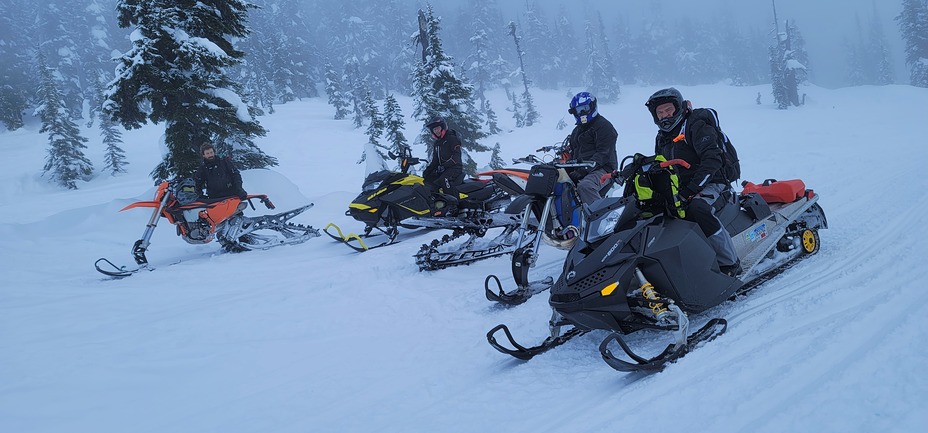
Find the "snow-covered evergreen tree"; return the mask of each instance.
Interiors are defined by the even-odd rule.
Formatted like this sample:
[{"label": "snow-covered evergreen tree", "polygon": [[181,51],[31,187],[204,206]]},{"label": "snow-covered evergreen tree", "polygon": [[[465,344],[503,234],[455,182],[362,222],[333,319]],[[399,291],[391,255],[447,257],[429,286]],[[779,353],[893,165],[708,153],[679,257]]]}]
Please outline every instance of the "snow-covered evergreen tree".
[{"label": "snow-covered evergreen tree", "polygon": [[405,126],[405,121],[400,106],[392,94],[387,96],[384,105],[384,112],[383,119],[385,131],[385,139],[389,147],[389,152],[398,155],[410,146],[404,134]]},{"label": "snow-covered evergreen tree", "polygon": [[[523,80],[526,73],[526,63],[536,78],[541,88],[552,89],[557,87],[558,72],[554,69],[555,65],[548,61],[556,56],[553,45],[551,44],[552,34],[548,26],[548,20],[544,11],[537,1],[526,1],[525,24],[521,29],[522,36],[518,36],[517,48]],[[526,126],[531,126],[534,122],[529,119],[534,108],[526,105]],[[510,35],[514,35],[516,31],[514,22],[509,22],[509,29]]]},{"label": "snow-covered evergreen tree", "polygon": [[578,74],[579,65],[583,64],[581,58],[579,49],[582,45],[577,40],[573,23],[569,20],[567,12],[563,5],[561,5],[555,23],[553,31],[553,38],[550,42],[553,46],[555,54],[550,60],[550,62],[559,82],[571,85],[581,84],[582,77]]},{"label": "snow-covered evergreen tree", "polygon": [[[425,61],[418,64],[415,74],[414,109],[414,116],[425,123],[430,117],[438,115],[444,118],[449,127],[457,132],[462,143],[462,151],[483,152],[490,150],[478,142],[487,136],[481,128],[482,120],[476,107],[473,86],[456,76],[453,59],[445,54],[440,37],[440,19],[434,15],[431,5],[424,11],[420,10],[426,38],[423,45]],[[476,165],[468,155],[464,162],[466,173],[472,173]],[[426,140],[424,133],[419,139]]]},{"label": "snow-covered evergreen tree", "polygon": [[495,112],[492,108],[490,104],[489,100],[484,100],[483,105],[483,112],[485,113],[486,119],[487,130],[489,135],[494,135],[499,133],[503,130],[498,126],[498,118]]},{"label": "snow-covered evergreen tree", "polygon": [[117,124],[109,117],[100,112],[99,117],[100,122],[99,126],[103,140],[102,141],[105,146],[104,157],[104,169],[114,175],[126,172],[125,166],[128,165],[124,151],[121,147],[122,142],[122,134]]},{"label": "snow-covered evergreen tree", "polygon": [[[126,159],[125,152],[120,145],[123,143],[122,136],[119,126],[110,116],[104,113],[101,105],[100,109],[91,110],[91,114],[98,117],[100,133],[105,148],[104,155],[104,170],[114,176],[120,173],[126,173],[125,167],[128,163]],[[91,100],[102,102],[105,98],[103,95],[108,79],[103,75],[97,77],[97,82],[94,87],[94,93]],[[88,123],[88,127],[93,126]]]},{"label": "snow-covered evergreen tree", "polygon": [[358,163],[367,162],[366,174],[388,169],[386,162],[388,158],[387,153],[388,148],[380,143],[380,139],[383,135],[385,127],[384,119],[373,96],[372,92],[369,90],[365,93],[363,110],[366,114],[368,121],[368,127],[365,133],[368,137],[368,141],[365,147],[364,153]]},{"label": "snow-covered evergreen tree", "polygon": [[786,55],[789,67],[794,70],[797,84],[807,82],[812,72],[812,66],[807,52],[805,46],[805,40],[794,20],[786,22],[789,51]]},{"label": "snow-covered evergreen tree", "polygon": [[589,91],[599,100],[603,102],[615,101],[618,98],[619,90],[617,81],[610,71],[607,70],[603,60],[602,48],[597,46],[596,41],[597,40],[596,33],[591,22],[586,20],[585,32],[586,40],[584,52],[586,58],[586,62],[583,75],[588,86]]},{"label": "snow-covered evergreen tree", "polygon": [[520,74],[524,88],[521,98],[522,105],[525,107],[521,125],[517,123],[517,127],[525,126],[529,127],[535,124],[538,120],[540,116],[534,105],[534,101],[529,89],[531,82],[527,76],[524,60],[525,53],[521,47],[521,36],[519,36],[515,22],[510,21],[508,25],[509,31],[509,35],[513,38],[520,67],[518,73]]},{"label": "snow-covered evergreen tree", "polygon": [[199,165],[198,147],[204,142],[213,142],[220,154],[231,148],[231,156],[242,170],[276,165],[276,159],[263,153],[252,141],[254,137],[267,133],[254,117],[255,110],[244,103],[240,95],[244,93],[227,74],[227,69],[239,63],[245,54],[232,46],[231,39],[247,37],[249,30],[246,23],[247,12],[255,5],[241,0],[202,0],[182,3],[157,0],[120,0],[116,6],[120,27],[135,27],[131,38],[132,48],[118,59],[116,77],[107,92],[106,111],[128,129],[138,128],[149,121],[166,123],[165,140],[168,150],[163,160],[151,173],[154,179],[159,180],[190,176]]},{"label": "snow-covered evergreen tree", "polygon": [[335,108],[334,119],[338,120],[343,119],[348,115],[349,102],[347,101],[343,90],[342,75],[335,70],[330,63],[325,63],[325,89],[328,99],[328,103]]},{"label": "snow-covered evergreen tree", "polygon": [[491,169],[497,170],[501,169],[505,167],[505,162],[500,155],[501,151],[500,143],[497,142],[492,149],[489,165]]},{"label": "snow-covered evergreen tree", "polygon": [[603,85],[595,93],[597,99],[603,102],[608,103],[617,101],[621,92],[620,89],[620,81],[616,75],[616,63],[610,49],[609,39],[607,35],[601,12],[597,12],[598,24],[598,33],[600,41],[599,48],[599,56],[601,57],[600,66],[603,76]]},{"label": "snow-covered evergreen tree", "polygon": [[870,39],[869,44],[869,52],[874,61],[875,73],[875,77],[874,84],[881,85],[893,84],[895,81],[895,72],[892,63],[890,51],[888,44],[885,37],[879,14],[874,3],[874,7],[873,14],[871,18],[869,34]]},{"label": "snow-covered evergreen tree", "polygon": [[905,55],[906,65],[910,67],[910,81],[912,85],[920,87],[928,87],[928,0],[902,0],[902,12],[894,19],[898,22],[905,45]]},{"label": "snow-covered evergreen tree", "polygon": [[518,129],[525,126],[525,116],[522,110],[520,102],[518,96],[514,92],[510,92],[508,88],[506,90],[507,96],[511,103],[509,110],[513,113],[512,116],[515,121],[515,125]]},{"label": "snow-covered evergreen tree", "polygon": [[83,151],[86,147],[87,139],[81,136],[78,126],[71,120],[58,85],[54,70],[46,65],[44,55],[39,53],[39,64],[41,79],[41,84],[38,90],[37,99],[40,104],[35,110],[34,114],[40,118],[43,123],[39,133],[48,133],[49,148],[44,169],[44,173],[49,175],[50,179],[61,186],[71,189],[77,189],[76,180],[89,178],[93,171],[92,164],[84,155]]},{"label": "snow-covered evergreen tree", "polygon": [[23,126],[23,114],[29,104],[30,94],[35,88],[37,84],[29,73],[35,45],[29,38],[30,23],[27,17],[32,16],[36,2],[25,0],[6,0],[0,3],[0,60],[0,95],[0,121],[10,130],[15,130]]}]

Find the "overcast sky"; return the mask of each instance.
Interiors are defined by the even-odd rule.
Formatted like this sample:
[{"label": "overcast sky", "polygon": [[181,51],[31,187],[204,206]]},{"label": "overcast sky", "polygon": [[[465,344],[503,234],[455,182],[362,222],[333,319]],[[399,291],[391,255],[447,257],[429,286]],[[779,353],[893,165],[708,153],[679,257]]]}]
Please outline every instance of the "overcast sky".
[{"label": "overcast sky", "polygon": [[[796,21],[806,41],[816,84],[828,87],[846,85],[846,51],[843,44],[845,39],[856,35],[855,14],[859,15],[864,31],[868,31],[869,22],[874,10],[879,14],[894,63],[898,83],[908,83],[908,72],[904,64],[901,39],[897,25],[893,19],[901,10],[901,0],[776,0],[778,16],[781,23],[787,19]],[[651,16],[657,8],[667,17],[669,23],[678,23],[680,18],[691,16],[705,18],[712,14],[730,13],[743,24],[744,29],[761,26],[771,28],[773,24],[772,0],[621,0],[580,2],[564,0],[537,0],[551,20],[560,9],[561,5],[572,14],[575,21],[581,20],[585,9],[594,8],[601,10],[606,21],[621,15],[634,27],[639,17]],[[515,19],[525,8],[525,0],[497,0],[506,19]],[[441,16],[458,10],[461,0],[431,0]]]}]

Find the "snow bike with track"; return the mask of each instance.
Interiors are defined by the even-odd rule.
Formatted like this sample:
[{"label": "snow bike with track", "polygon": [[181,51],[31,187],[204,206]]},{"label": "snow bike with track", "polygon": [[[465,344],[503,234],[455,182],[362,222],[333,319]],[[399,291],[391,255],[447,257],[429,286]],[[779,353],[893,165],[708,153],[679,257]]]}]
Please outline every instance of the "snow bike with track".
[{"label": "snow bike with track", "polygon": [[[536,281],[529,281],[528,273],[535,265],[539,256],[539,248],[542,242],[562,250],[569,250],[577,238],[583,217],[583,208],[574,183],[568,175],[568,169],[580,167],[593,168],[594,163],[579,163],[569,160],[564,156],[546,162],[534,155],[530,155],[512,162],[533,164],[524,193],[516,197],[505,211],[510,214],[522,216],[517,244],[522,246],[512,254],[511,269],[517,289],[505,293],[498,276],[490,274],[485,280],[485,295],[488,300],[510,306],[522,304],[534,295],[550,288],[553,284],[553,278],[549,277]],[[601,192],[603,196],[613,185],[609,178],[604,184]],[[538,149],[541,153],[559,149],[553,146]],[[490,290],[490,281],[495,281],[497,291]],[[538,231],[539,221],[545,221],[545,228]]]},{"label": "snow bike with track", "polygon": [[[626,184],[623,197],[610,197],[599,201],[592,206],[581,237],[568,254],[560,276],[550,292],[549,303],[553,310],[549,325],[550,336],[536,346],[525,347],[517,343],[506,325],[498,325],[487,333],[488,342],[500,352],[526,360],[591,330],[611,331],[598,347],[605,362],[618,371],[657,371],[683,356],[699,344],[713,339],[727,330],[727,322],[722,318],[712,318],[696,331],[690,334],[690,315],[700,314],[758,285],[820,250],[819,230],[827,228],[827,220],[818,202],[819,197],[800,180],[777,181],[769,179],[759,185],[744,181],[742,193],[716,203],[716,214],[732,236],[743,270],[739,275],[730,276],[720,271],[715,253],[698,225],[680,217],[686,215],[678,195],[673,165],[686,163],[680,160],[664,161],[662,157],[645,157],[640,154],[623,159],[621,171],[613,174],[618,182]],[[633,352],[623,336],[641,330],[654,330],[673,339],[662,352],[651,358]],[[495,338],[501,330],[510,344],[506,347]],[[615,354],[610,347],[615,342],[627,357]]]},{"label": "snow bike with track", "polygon": [[238,197],[211,199],[200,198],[192,178],[174,182],[162,182],[156,190],[154,200],[131,203],[119,211],[137,208],[153,208],[152,214],[141,238],[134,243],[131,252],[137,267],[117,266],[104,257],[95,262],[96,270],[111,277],[126,277],[144,269],[152,269],[145,254],[150,244],[150,239],[160,219],[164,218],[176,227],[177,235],[189,244],[206,244],[216,239],[225,251],[240,252],[301,243],[311,238],[320,236],[319,231],[310,226],[290,223],[289,220],[313,206],[311,204],[278,214],[252,217],[245,217],[242,211],[249,206],[254,210],[253,200],[258,200],[269,209],[276,209],[266,194],[250,194],[244,200]]},{"label": "snow bike with track", "polygon": [[[467,180],[457,187],[459,198],[433,193],[421,176],[410,173],[410,167],[420,163],[420,159],[413,157],[407,148],[398,155],[389,155],[400,162],[400,171],[378,171],[367,176],[362,187],[362,191],[349,205],[346,215],[365,224],[363,234],[345,233],[332,222],[323,229],[330,237],[360,252],[396,243],[400,228],[453,229],[451,234],[423,245],[415,257],[420,270],[435,270],[509,253],[515,250],[513,236],[519,220],[502,212],[511,200],[511,192],[522,190],[529,172],[517,169],[495,170],[478,174],[477,178]],[[367,245],[364,240],[379,234],[385,235],[383,241],[374,245]],[[502,233],[492,239],[482,239],[490,229],[503,228]],[[444,248],[454,240],[467,234],[467,240],[451,249]],[[451,206],[456,207],[456,212],[449,215],[440,215]]]}]

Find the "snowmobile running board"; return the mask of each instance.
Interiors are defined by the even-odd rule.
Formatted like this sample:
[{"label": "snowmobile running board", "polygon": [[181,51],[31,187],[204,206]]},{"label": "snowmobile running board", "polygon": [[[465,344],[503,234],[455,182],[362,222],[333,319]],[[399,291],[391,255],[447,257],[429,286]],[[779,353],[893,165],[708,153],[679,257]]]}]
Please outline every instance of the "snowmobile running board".
[{"label": "snowmobile running board", "polygon": [[[551,288],[553,284],[553,278],[549,276],[542,280],[531,282],[527,285],[523,285],[508,293],[503,291],[501,282],[497,276],[490,274],[485,280],[485,295],[488,300],[492,302],[496,302],[504,306],[515,306],[524,303],[534,295],[545,291]],[[498,292],[491,291],[489,287],[491,280],[495,280],[497,286]]]},{"label": "snowmobile running board", "polygon": [[[614,369],[625,372],[659,372],[668,364],[679,359],[702,343],[710,341],[727,331],[727,322],[720,318],[714,318],[697,331],[688,336],[684,344],[669,344],[662,353],[650,359],[644,358],[634,353],[623,339],[620,333],[612,332],[600,345],[600,352],[605,362]],[[616,341],[622,349],[635,363],[616,358],[608,347],[611,341]]]}]

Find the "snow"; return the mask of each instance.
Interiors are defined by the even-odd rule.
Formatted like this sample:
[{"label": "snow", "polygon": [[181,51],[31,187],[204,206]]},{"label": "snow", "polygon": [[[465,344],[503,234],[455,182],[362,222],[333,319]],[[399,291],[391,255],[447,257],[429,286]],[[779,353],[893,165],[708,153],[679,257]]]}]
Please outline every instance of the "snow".
[{"label": "snow", "polygon": [[[800,178],[819,194],[830,228],[821,232],[822,251],[737,301],[726,303],[702,315],[726,317],[729,331],[656,375],[622,374],[603,363],[596,349],[606,332],[591,332],[529,362],[516,361],[491,349],[484,336],[491,327],[505,322],[519,341],[532,345],[545,337],[550,310],[544,293],[515,308],[501,310],[484,300],[483,279],[495,273],[511,288],[508,257],[430,273],[419,273],[411,255],[442,232],[404,231],[399,244],[358,254],[322,236],[300,245],[240,254],[219,254],[217,244],[188,245],[162,220],[147,256],[157,269],[120,280],[106,280],[92,269],[98,256],[129,265],[131,244],[141,235],[149,216],[146,210],[117,211],[133,201],[150,199],[155,189],[147,174],[160,160],[158,141],[164,126],[150,125],[124,133],[129,173],[116,177],[100,175],[68,192],[40,177],[48,142],[34,118],[21,130],[0,134],[0,251],[3,280],[0,307],[0,432],[303,432],[652,431],[759,432],[921,432],[928,421],[928,278],[924,272],[928,181],[919,157],[924,153],[915,133],[926,117],[927,89],[904,86],[862,87],[831,90],[804,86],[807,105],[783,111],[754,103],[758,92],[769,95],[770,87],[710,86],[678,87],[695,105],[717,108],[722,125],[737,147],[747,180]],[[281,163],[273,169],[243,172],[247,191],[268,194],[280,210],[316,203],[296,221],[322,228],[331,221],[348,231],[362,227],[343,213],[359,190],[365,166],[356,164],[368,139],[347,120],[335,121],[324,97],[278,105],[276,114],[260,118],[269,132],[257,144]],[[500,142],[506,160],[561,141],[568,131],[554,128],[567,115],[568,92],[532,90],[542,122],[530,128],[514,129],[509,115],[499,115],[504,132],[483,142]],[[655,127],[642,103],[658,88],[625,86],[620,101],[599,108],[619,128],[619,155],[652,151]],[[544,246],[531,278],[557,274],[564,253]],[[85,129],[88,157],[101,170],[104,150],[97,132]],[[644,351],[659,351],[663,343],[648,335],[632,335],[629,341]],[[501,91],[489,93],[495,107],[508,106]],[[406,136],[416,136],[420,124],[407,118]],[[404,113],[412,113],[410,99],[399,99]]]}]

